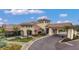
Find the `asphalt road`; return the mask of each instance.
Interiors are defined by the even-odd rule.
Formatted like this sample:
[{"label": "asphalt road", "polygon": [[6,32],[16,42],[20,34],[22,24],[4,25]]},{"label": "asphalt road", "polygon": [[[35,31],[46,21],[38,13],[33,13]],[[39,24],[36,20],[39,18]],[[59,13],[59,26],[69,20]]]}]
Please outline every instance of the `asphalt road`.
[{"label": "asphalt road", "polygon": [[58,41],[64,39],[62,37],[56,36],[50,36],[46,38],[44,38],[33,43],[28,49],[29,50],[57,50],[62,48],[64,47],[59,48],[61,47],[57,45],[59,45]]}]

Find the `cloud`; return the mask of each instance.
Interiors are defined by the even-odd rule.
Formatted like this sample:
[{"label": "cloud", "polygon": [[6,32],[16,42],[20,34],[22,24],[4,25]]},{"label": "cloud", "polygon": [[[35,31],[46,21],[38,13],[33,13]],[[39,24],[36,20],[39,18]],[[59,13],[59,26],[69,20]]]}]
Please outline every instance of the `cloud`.
[{"label": "cloud", "polygon": [[0,22],[0,25],[5,24],[2,22]]},{"label": "cloud", "polygon": [[0,25],[7,23],[8,20],[6,19],[0,18]]},{"label": "cloud", "polygon": [[31,19],[34,19],[34,17],[31,17]]},{"label": "cloud", "polygon": [[44,13],[44,11],[40,10],[35,10],[37,9],[33,10],[35,9],[12,9],[10,10],[5,10],[4,13],[10,13],[14,15],[18,15],[27,14],[37,14]]},{"label": "cloud", "polygon": [[72,21],[66,20],[65,19],[64,23],[68,23]]},{"label": "cloud", "polygon": [[2,21],[6,22],[9,20],[5,19]]},{"label": "cloud", "polygon": [[71,21],[67,20],[63,20],[65,21],[57,21],[57,23],[71,23]]},{"label": "cloud", "polygon": [[2,18],[0,18],[0,21],[2,21]]},{"label": "cloud", "polygon": [[69,15],[67,14],[59,14],[60,17],[67,17]]},{"label": "cloud", "polygon": [[57,23],[62,23],[62,21],[57,21]]},{"label": "cloud", "polygon": [[41,10],[28,10],[28,13],[40,13],[38,14],[43,13],[45,12]]},{"label": "cloud", "polygon": [[48,19],[48,17],[46,16],[40,16],[42,17],[38,17],[38,19]]}]

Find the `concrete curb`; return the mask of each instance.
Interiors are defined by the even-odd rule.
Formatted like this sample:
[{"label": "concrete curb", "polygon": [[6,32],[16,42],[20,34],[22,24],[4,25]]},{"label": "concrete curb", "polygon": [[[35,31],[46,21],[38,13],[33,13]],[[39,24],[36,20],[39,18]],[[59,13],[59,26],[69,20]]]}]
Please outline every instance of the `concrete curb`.
[{"label": "concrete curb", "polygon": [[49,37],[48,35],[46,36],[42,36],[44,37],[37,38],[32,41],[29,42],[29,44],[26,49],[20,49],[23,50],[28,50],[31,45],[35,42],[44,38]]}]

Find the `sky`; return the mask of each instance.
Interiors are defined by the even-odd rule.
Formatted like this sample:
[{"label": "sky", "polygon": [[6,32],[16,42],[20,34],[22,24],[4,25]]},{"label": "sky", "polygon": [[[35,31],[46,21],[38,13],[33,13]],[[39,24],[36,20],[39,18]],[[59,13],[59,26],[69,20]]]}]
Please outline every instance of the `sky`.
[{"label": "sky", "polygon": [[40,18],[45,17],[50,20],[51,20],[51,23],[65,23],[69,22],[74,24],[78,24],[79,22],[79,10],[77,9],[0,9],[0,24],[5,24],[3,23],[10,24],[19,24],[25,22],[36,21]]}]

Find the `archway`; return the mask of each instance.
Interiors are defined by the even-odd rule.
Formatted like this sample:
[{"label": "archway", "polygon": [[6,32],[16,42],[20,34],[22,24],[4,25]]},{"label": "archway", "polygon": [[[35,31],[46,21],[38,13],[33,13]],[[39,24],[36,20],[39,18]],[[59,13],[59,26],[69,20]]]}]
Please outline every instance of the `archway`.
[{"label": "archway", "polygon": [[57,33],[57,29],[55,28],[51,29],[53,30],[53,34],[56,35]]},{"label": "archway", "polygon": [[27,30],[27,35],[30,36],[32,35],[32,30]]},{"label": "archway", "polygon": [[21,36],[24,36],[24,31],[22,29],[20,33],[21,33]]},{"label": "archway", "polygon": [[49,28],[46,28],[46,34],[50,33],[49,32]]}]

